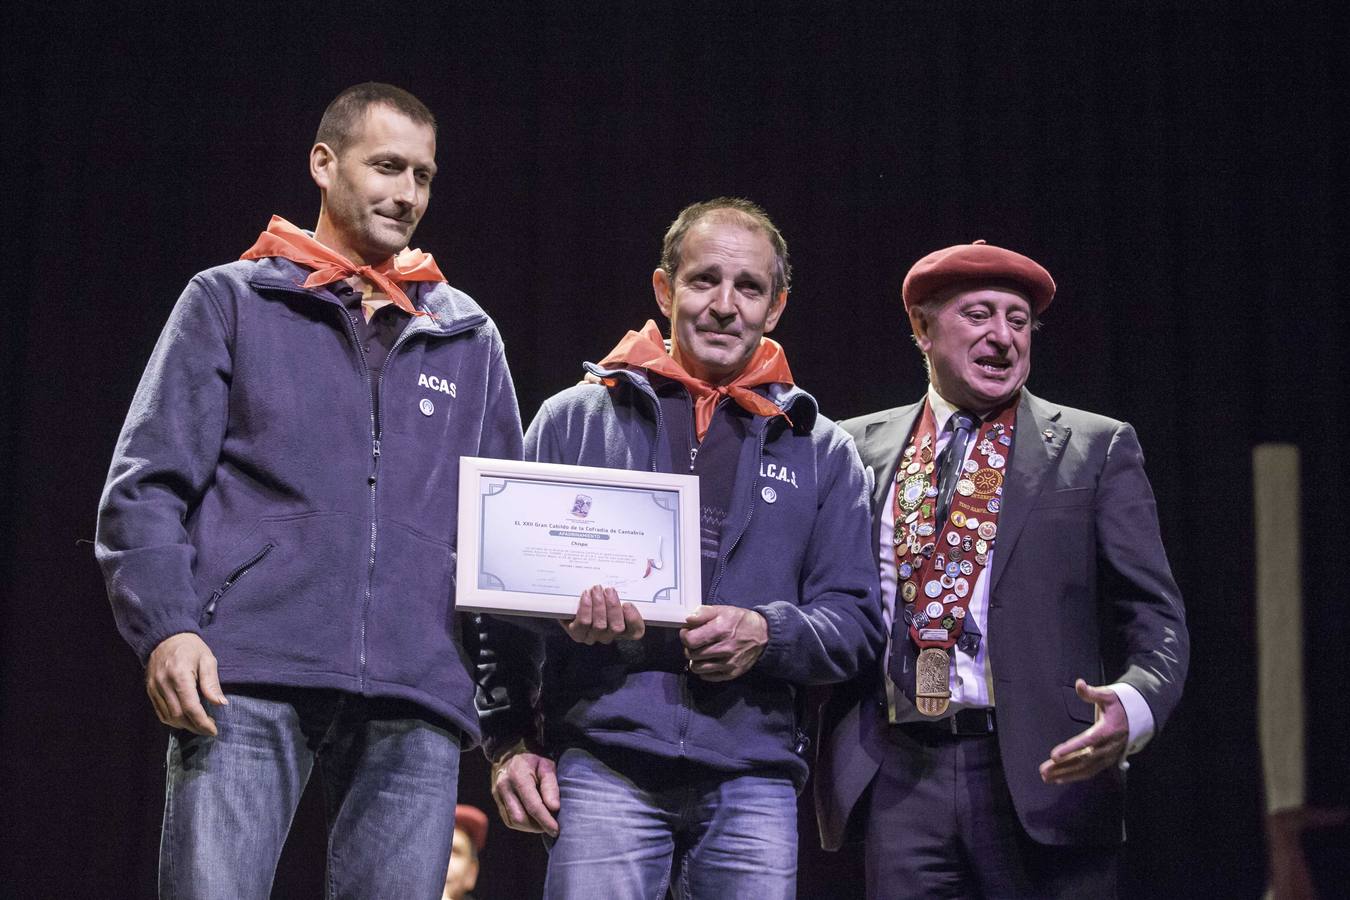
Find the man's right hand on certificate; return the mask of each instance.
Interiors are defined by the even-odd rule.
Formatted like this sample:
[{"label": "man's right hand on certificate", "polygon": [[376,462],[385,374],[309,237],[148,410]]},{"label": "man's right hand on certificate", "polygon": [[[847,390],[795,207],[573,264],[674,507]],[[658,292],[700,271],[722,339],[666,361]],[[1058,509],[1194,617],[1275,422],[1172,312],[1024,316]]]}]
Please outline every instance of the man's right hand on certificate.
[{"label": "man's right hand on certificate", "polygon": [[607,644],[617,640],[638,640],[645,634],[645,623],[640,613],[632,603],[621,603],[617,592],[612,588],[605,588],[596,584],[581,593],[577,614],[571,619],[558,622],[574,641],[588,645],[598,643]]}]

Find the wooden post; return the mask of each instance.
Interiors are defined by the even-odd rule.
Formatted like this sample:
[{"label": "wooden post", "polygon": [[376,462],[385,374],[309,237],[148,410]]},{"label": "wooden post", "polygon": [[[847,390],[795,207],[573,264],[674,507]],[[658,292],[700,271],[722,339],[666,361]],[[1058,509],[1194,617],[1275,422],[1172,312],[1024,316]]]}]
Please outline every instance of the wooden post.
[{"label": "wooden post", "polygon": [[1303,652],[1300,525],[1300,480],[1298,448],[1287,444],[1262,444],[1253,449],[1256,567],[1256,617],[1258,657],[1258,712],[1267,814],[1305,806]]},{"label": "wooden post", "polygon": [[1299,453],[1295,445],[1267,444],[1254,447],[1253,456],[1256,556],[1258,677],[1258,718],[1266,798],[1266,830],[1269,859],[1267,899],[1280,900],[1314,900],[1316,892],[1302,844],[1302,833],[1311,829],[1333,827],[1347,820],[1347,809],[1308,807],[1305,802],[1305,700],[1303,670],[1303,625],[1301,578]]}]

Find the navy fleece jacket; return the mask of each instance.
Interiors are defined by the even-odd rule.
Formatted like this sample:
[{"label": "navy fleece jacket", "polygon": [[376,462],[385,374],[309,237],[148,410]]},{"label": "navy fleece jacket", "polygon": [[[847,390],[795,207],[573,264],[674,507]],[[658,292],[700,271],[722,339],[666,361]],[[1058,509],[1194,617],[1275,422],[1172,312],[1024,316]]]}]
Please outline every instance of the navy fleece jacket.
[{"label": "navy fleece jacket", "polygon": [[416,284],[410,294],[429,315],[412,319],[391,349],[378,383],[380,419],[375,419],[369,373],[351,318],[330,290],[300,288],[308,270],[280,258],[217,266],[194,277],[174,308],[140,383],[116,448],[99,511],[96,548],[119,629],[143,662],[164,638],[183,631],[199,634],[216,655],[222,682],[318,687],[411,700],[448,719],[476,741],[478,732],[473,686],[453,606],[459,456],[520,457],[522,439],[517,405],[500,338],[491,320],[470,297],[444,284]]}]

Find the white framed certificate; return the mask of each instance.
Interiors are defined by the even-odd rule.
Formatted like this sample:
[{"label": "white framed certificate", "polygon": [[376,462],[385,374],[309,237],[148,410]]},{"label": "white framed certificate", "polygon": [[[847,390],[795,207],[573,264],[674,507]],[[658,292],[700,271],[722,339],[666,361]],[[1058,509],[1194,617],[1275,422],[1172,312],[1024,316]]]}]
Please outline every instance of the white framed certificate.
[{"label": "white framed certificate", "polygon": [[457,610],[565,618],[575,615],[581,592],[594,585],[614,588],[624,602],[632,602],[649,624],[680,625],[701,603],[699,483],[696,476],[461,456],[458,519]]}]

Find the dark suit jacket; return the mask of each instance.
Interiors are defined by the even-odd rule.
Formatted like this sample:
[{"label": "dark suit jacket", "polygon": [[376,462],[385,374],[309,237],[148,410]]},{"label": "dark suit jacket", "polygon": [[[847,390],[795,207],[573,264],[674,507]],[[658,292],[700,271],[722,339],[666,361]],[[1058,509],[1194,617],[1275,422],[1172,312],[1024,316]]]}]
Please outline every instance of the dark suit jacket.
[{"label": "dark suit jacket", "polygon": [[[1015,807],[1024,829],[1037,841],[1050,844],[1110,844],[1123,838],[1123,774],[1114,767],[1085,782],[1053,787],[1042,782],[1037,769],[1052,747],[1092,724],[1095,707],[1077,698],[1073,685],[1079,676],[1092,685],[1120,681],[1139,689],[1160,731],[1180,697],[1190,654],[1183,607],[1161,543],[1154,500],[1137,438],[1128,424],[1040,400],[1023,390],[1006,478],[990,580],[988,636],[1002,762]],[[884,749],[884,694],[876,671],[869,681],[860,680],[833,694],[823,710],[815,779],[816,810],[823,846],[835,850],[845,841],[851,813],[875,775]],[[923,402],[839,423],[855,438],[863,462],[874,475],[874,533],[901,454]],[[1104,671],[1103,650],[1120,660],[1111,672]]]}]

